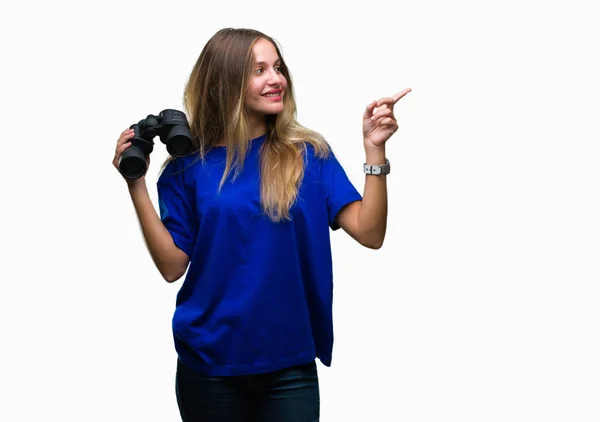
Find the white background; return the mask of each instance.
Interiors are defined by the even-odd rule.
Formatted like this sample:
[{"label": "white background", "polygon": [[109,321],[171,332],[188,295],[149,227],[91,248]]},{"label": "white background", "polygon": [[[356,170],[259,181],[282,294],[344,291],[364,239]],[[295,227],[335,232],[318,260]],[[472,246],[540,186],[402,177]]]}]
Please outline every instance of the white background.
[{"label": "white background", "polygon": [[[0,421],[178,421],[174,390],[175,356],[170,324],[179,282],[168,284],[161,279],[146,250],[124,182],[111,164],[119,133],[148,114],[182,106],[183,85],[205,42],[222,27],[251,27],[273,36],[281,45],[295,83],[300,122],[325,135],[359,191],[363,189],[361,119],[366,104],[410,86],[414,90],[395,106],[400,129],[389,141],[389,229],[382,250],[366,250],[340,231],[333,233],[335,293],[335,348],[332,368],[319,364],[323,421],[600,421],[600,197],[598,21],[588,1],[452,1],[326,3],[157,1],[122,2],[13,2],[2,7],[0,31],[2,60],[0,84],[2,113],[1,220],[2,263],[0,305]],[[154,200],[158,165],[167,155],[158,138],[147,182]]]}]

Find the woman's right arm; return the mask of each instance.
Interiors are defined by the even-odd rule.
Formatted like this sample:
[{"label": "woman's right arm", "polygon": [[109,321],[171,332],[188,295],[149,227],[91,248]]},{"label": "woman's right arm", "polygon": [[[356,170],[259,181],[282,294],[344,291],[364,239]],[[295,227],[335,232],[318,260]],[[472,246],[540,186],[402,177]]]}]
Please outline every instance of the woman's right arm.
[{"label": "woman's right arm", "polygon": [[[129,192],[134,206],[145,242],[151,256],[158,270],[167,282],[173,282],[181,278],[187,269],[189,262],[189,256],[176,246],[170,233],[164,225],[152,203],[148,192],[144,176],[134,180],[126,180],[129,188]],[[118,169],[119,159],[124,150],[131,146],[130,140],[134,135],[133,130],[125,130],[118,139],[113,165]],[[146,161],[149,167],[149,156]]]}]

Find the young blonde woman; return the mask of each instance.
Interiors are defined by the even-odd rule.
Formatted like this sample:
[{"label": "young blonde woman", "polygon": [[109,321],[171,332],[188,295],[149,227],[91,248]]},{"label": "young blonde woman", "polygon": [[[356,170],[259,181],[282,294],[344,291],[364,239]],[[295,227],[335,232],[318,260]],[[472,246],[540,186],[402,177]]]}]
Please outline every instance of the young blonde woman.
[{"label": "young blonde woman", "polygon": [[[319,388],[315,358],[330,367],[333,342],[332,305],[332,264],[329,231],[341,228],[363,246],[376,249],[384,242],[387,214],[386,174],[390,171],[384,144],[398,128],[393,105],[411,90],[407,89],[369,104],[364,112],[363,123],[365,185],[362,195],[355,189],[323,136],[298,124],[291,76],[275,40],[257,30],[228,28],[219,31],[207,42],[189,77],[185,91],[185,108],[198,152],[186,157],[168,160],[158,180],[159,214],[154,209],[143,177],[127,182],[148,250],[165,281],[173,282],[187,274],[178,294],[172,324],[177,355],[176,394],[183,421],[215,421],[306,422],[319,420]],[[113,165],[118,168],[119,157],[129,146],[133,131],[125,130],[118,139]]]}]

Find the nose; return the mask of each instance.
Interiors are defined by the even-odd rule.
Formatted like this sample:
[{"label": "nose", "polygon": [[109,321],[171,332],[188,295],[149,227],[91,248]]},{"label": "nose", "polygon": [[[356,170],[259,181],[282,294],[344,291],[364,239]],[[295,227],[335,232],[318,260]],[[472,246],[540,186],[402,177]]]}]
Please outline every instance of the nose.
[{"label": "nose", "polygon": [[281,85],[282,83],[283,75],[272,68],[269,72],[269,74],[267,82],[271,85]]}]

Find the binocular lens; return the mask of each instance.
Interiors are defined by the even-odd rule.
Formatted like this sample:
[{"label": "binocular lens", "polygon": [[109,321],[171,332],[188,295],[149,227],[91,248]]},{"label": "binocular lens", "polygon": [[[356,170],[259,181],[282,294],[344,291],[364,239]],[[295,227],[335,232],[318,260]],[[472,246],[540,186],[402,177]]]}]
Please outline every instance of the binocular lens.
[{"label": "binocular lens", "polygon": [[170,129],[167,139],[166,144],[167,152],[174,157],[183,157],[187,155],[192,152],[193,146],[191,139],[191,135],[188,127],[181,125],[175,125]]},{"label": "binocular lens", "polygon": [[137,179],[145,174],[147,165],[146,158],[143,152],[139,147],[131,146],[124,151],[119,162],[119,171],[126,179]]},{"label": "binocular lens", "polygon": [[167,149],[170,154],[175,157],[182,157],[188,155],[191,150],[191,144],[189,138],[181,135],[180,136],[176,136],[170,139],[167,145]]}]

